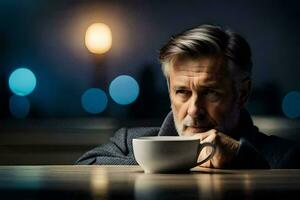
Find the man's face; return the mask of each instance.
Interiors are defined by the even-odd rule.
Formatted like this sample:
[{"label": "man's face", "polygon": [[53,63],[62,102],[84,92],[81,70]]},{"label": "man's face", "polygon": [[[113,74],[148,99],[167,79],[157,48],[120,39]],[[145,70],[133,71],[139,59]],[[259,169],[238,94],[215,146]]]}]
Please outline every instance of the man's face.
[{"label": "man's face", "polygon": [[234,88],[232,79],[226,67],[222,66],[221,59],[210,57],[205,57],[197,60],[187,59],[176,60],[170,68],[169,78],[170,84],[170,93],[171,105],[174,117],[175,124],[179,135],[190,135],[207,131],[213,128],[225,133],[231,130],[236,126],[239,116],[239,112],[240,110],[237,102],[237,93]]}]

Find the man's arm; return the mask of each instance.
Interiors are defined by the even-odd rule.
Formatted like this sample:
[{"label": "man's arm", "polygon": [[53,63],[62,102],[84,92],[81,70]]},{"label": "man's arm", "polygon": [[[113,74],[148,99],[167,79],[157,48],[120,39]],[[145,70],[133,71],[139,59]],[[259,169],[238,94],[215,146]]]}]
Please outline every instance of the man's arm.
[{"label": "man's arm", "polygon": [[300,153],[300,145],[293,145],[287,153],[285,153],[285,154],[281,160],[278,164],[278,168],[284,168],[289,169],[295,168],[299,169],[300,167],[300,161],[299,157]]},{"label": "man's arm", "polygon": [[269,169],[271,166],[261,153],[258,152],[254,146],[245,139],[241,138],[239,142],[239,147],[231,163],[231,168],[240,169]]},{"label": "man's arm", "polygon": [[87,152],[76,161],[76,164],[83,165],[99,164],[108,165],[115,165],[119,164],[128,165],[132,164],[131,165],[136,163],[132,157],[128,157],[128,153],[127,138],[127,130],[126,128],[122,128],[116,132],[114,136],[110,139],[108,143],[95,148]]},{"label": "man's arm", "polygon": [[157,135],[159,128],[146,128],[140,127],[142,128],[130,128],[132,129],[123,128],[119,129],[115,134],[109,141],[108,143],[95,148],[89,151],[82,156],[77,160],[75,164],[82,165],[93,165],[91,164],[100,165],[136,165],[137,163],[134,158],[132,146],[132,139],[135,138],[145,136],[153,136]]},{"label": "man's arm", "polygon": [[233,162],[233,168],[270,168],[274,169],[293,168],[300,168],[300,162],[298,158],[300,154],[300,146],[295,142],[275,136],[268,136],[262,133],[257,132],[254,138],[256,139],[246,138],[240,138],[240,146]]},{"label": "man's arm", "polygon": [[[201,142],[209,142],[215,144],[216,148],[216,152],[213,158],[209,161],[201,165],[202,167],[221,168],[250,169],[266,169],[273,168],[271,169],[282,168],[300,168],[300,160],[297,158],[300,154],[300,145],[294,142],[274,136],[268,136],[262,133],[258,132],[256,128],[249,134],[244,136],[238,141],[224,134],[213,129],[204,133],[196,134],[195,136],[200,138]],[[199,155],[205,158],[208,153],[204,151],[204,153]]]}]

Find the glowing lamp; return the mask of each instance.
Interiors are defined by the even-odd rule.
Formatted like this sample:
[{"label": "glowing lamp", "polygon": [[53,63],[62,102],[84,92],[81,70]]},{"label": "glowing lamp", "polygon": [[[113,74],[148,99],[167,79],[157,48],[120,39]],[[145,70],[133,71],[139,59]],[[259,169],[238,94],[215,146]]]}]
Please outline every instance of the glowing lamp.
[{"label": "glowing lamp", "polygon": [[86,32],[85,39],[85,43],[88,50],[93,53],[98,54],[103,54],[110,50],[110,49],[112,45],[112,36],[110,28],[105,24],[101,23],[96,23],[89,26]]}]

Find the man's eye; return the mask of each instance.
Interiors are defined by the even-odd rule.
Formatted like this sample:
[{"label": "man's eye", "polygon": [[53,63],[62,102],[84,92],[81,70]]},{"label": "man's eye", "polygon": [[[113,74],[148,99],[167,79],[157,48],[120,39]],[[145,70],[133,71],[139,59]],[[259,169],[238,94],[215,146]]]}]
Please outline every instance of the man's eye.
[{"label": "man's eye", "polygon": [[184,95],[188,95],[190,92],[191,91],[185,90],[176,90],[176,94]]},{"label": "man's eye", "polygon": [[204,94],[209,100],[214,101],[218,100],[221,96],[222,95],[218,92],[214,90],[208,90],[204,92]]},{"label": "man's eye", "polygon": [[209,90],[208,93],[209,94],[214,95],[218,95],[218,92],[217,92],[213,90]]}]

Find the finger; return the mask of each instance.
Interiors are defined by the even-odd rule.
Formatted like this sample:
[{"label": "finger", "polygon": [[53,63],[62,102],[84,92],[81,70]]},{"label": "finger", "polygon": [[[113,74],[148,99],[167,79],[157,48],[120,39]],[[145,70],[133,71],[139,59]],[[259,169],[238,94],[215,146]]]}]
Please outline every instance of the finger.
[{"label": "finger", "polygon": [[[206,138],[200,142],[200,144],[207,143],[216,144],[216,139],[217,135],[218,134],[214,133],[210,135]],[[213,147],[204,147],[200,154],[202,159],[203,159],[211,155],[212,153],[212,151],[214,151]],[[215,162],[217,151],[217,146],[214,147],[216,152],[211,159],[201,165],[203,167],[211,167],[215,164],[212,164]]]},{"label": "finger", "polygon": [[213,132],[215,133],[212,133],[208,136],[199,142],[201,143],[201,144],[206,142],[211,143],[215,144],[213,143],[215,143],[216,136],[217,138],[217,133]]},{"label": "finger", "polygon": [[198,166],[206,168],[211,168],[212,166],[210,161],[208,161],[204,163]]},{"label": "finger", "polygon": [[210,135],[214,135],[216,132],[216,130],[214,129],[212,129],[206,132],[198,133],[197,133],[192,136],[194,137],[201,140],[201,141],[210,136]]},{"label": "finger", "polygon": [[204,132],[202,133],[198,133],[193,135],[193,137],[198,138],[196,139],[200,139],[201,142],[203,140],[211,134],[208,132]]}]

